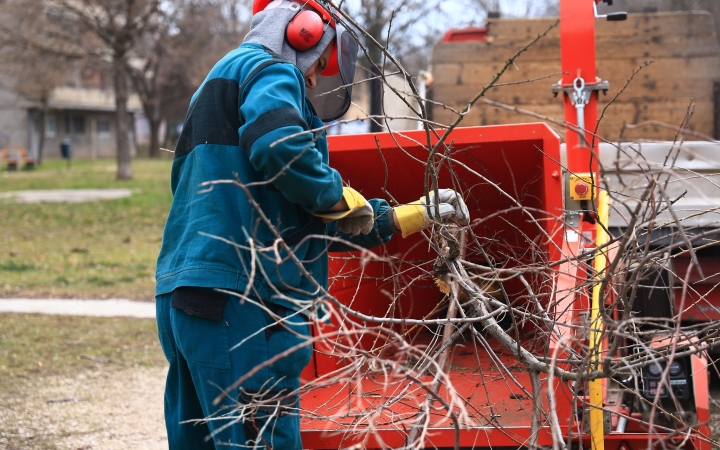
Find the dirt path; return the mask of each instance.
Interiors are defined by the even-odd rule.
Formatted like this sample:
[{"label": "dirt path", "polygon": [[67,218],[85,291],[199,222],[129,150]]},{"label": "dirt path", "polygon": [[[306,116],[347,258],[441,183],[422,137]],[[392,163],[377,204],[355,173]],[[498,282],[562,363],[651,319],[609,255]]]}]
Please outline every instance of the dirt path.
[{"label": "dirt path", "polygon": [[134,301],[123,299],[89,300],[61,299],[39,299],[17,298],[0,299],[0,312],[53,314],[58,315],[73,315],[103,317],[120,317],[155,318],[155,303]]},{"label": "dirt path", "polygon": [[[74,377],[51,376],[34,379],[18,379],[11,392],[6,392],[0,403],[0,448],[8,450],[151,450],[168,449],[163,419],[163,391],[166,368],[137,368],[120,370],[104,367],[94,371],[86,371]],[[714,438],[720,438],[720,402],[713,401],[711,422]],[[720,398],[720,389],[716,388],[712,393],[712,398]]]},{"label": "dirt path", "polygon": [[0,404],[0,448],[11,450],[29,449],[46,450],[64,449],[79,450],[119,450],[134,449],[145,450],[168,449],[163,418],[163,391],[166,368],[138,368],[117,370],[109,367],[96,370],[83,372],[74,377],[52,376],[30,379],[18,378],[10,392],[5,392]]},{"label": "dirt path", "polygon": [[134,191],[130,189],[55,189],[51,190],[33,190],[13,191],[0,193],[0,198],[8,199],[15,202],[22,203],[35,203],[50,202],[73,203],[103,200],[119,199],[131,196]]}]

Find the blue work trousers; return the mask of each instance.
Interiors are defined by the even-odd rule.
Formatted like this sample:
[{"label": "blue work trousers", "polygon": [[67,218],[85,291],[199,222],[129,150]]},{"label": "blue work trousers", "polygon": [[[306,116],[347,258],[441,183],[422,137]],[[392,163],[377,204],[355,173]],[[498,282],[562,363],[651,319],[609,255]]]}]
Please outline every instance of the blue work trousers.
[{"label": "blue work trousers", "polygon": [[279,324],[262,308],[249,302],[241,302],[236,296],[229,296],[220,321],[205,319],[172,307],[172,293],[156,296],[158,334],[165,355],[170,364],[165,388],[165,418],[170,450],[198,450],[222,448],[252,448],[282,450],[301,450],[297,394],[300,373],[310,360],[312,349],[309,345],[263,368],[236,388],[226,393],[218,405],[212,403],[227,388],[252,369],[294,346],[307,341],[310,331],[305,316],[265,303],[270,309],[287,316],[284,325]]}]

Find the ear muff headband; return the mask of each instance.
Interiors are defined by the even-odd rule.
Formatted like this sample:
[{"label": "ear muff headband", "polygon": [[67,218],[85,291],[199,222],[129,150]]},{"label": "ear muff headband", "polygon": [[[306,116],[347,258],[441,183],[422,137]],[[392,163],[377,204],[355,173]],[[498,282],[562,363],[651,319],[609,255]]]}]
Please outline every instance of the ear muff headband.
[{"label": "ear muff headband", "polygon": [[[323,22],[328,23],[335,29],[335,22],[332,16],[314,0],[296,0],[303,3],[302,7],[310,8],[320,14]],[[252,7],[252,16],[259,12],[265,10],[268,6],[274,0],[254,0]]]}]

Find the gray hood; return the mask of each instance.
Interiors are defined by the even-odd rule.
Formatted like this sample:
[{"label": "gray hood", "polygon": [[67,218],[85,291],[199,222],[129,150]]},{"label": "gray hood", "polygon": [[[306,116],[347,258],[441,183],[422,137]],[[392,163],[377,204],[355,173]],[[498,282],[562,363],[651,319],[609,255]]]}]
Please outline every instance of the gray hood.
[{"label": "gray hood", "polygon": [[260,44],[280,55],[299,68],[304,75],[319,58],[323,52],[335,37],[335,30],[328,25],[318,45],[304,52],[299,52],[290,47],[285,38],[285,31],[288,24],[296,12],[290,9],[276,8],[271,10],[260,11],[253,16],[249,33],[245,37],[243,42]]}]

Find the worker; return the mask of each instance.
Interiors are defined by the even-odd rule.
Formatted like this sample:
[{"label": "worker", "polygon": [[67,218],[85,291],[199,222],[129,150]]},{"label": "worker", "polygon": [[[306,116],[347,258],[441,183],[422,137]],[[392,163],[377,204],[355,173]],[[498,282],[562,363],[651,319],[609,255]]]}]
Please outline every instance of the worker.
[{"label": "worker", "polygon": [[[169,364],[165,393],[165,417],[170,449],[211,449],[227,444],[246,448],[301,449],[297,395],[300,373],[310,360],[312,349],[307,343],[310,319],[324,316],[318,302],[328,285],[328,251],[346,249],[334,237],[367,248],[386,243],[396,231],[408,236],[438,219],[468,224],[468,212],[463,200],[453,191],[445,188],[430,196],[433,208],[424,207],[424,200],[392,208],[382,199],[367,200],[358,192],[344,185],[338,172],[331,167],[322,120],[335,120],[349,108],[358,44],[320,1],[254,0],[252,25],[241,46],[218,61],[193,97],[175,151],[171,175],[172,202],[157,263],[156,280],[157,323],[160,342]],[[225,390],[247,373],[262,367],[235,389]],[[440,217],[430,218],[439,206]],[[331,94],[308,96],[308,92]],[[275,362],[261,366],[274,356]]]}]

